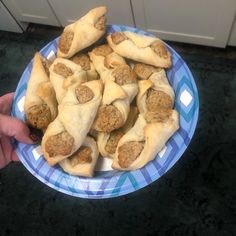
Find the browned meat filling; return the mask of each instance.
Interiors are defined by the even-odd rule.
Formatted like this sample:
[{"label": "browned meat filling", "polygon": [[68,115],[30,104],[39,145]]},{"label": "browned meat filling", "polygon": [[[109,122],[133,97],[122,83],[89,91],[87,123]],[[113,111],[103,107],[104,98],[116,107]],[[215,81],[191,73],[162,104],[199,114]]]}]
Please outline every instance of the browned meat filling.
[{"label": "browned meat filling", "polygon": [[64,31],[59,39],[58,48],[59,48],[61,52],[66,53],[64,54],[68,53],[72,43],[74,37],[74,33],[70,31]]},{"label": "browned meat filling", "polygon": [[83,104],[87,102],[88,102],[93,99],[94,95],[93,91],[88,87],[84,85],[80,85],[75,89],[75,93],[77,98],[79,102],[79,103]]},{"label": "browned meat filling", "polygon": [[142,151],[144,147],[144,142],[131,141],[131,142],[126,143],[119,147],[118,152],[118,161],[119,165],[123,168],[127,168],[135,161]]},{"label": "browned meat filling", "polygon": [[160,68],[156,68],[152,66],[139,63],[134,66],[134,71],[137,75],[138,78],[144,80],[148,79],[154,72],[160,71]]},{"label": "browned meat filling", "polygon": [[145,116],[145,118],[148,124],[149,123],[159,122],[163,123],[167,121],[170,117],[172,113],[172,110],[170,109],[158,109],[158,110],[151,112],[147,112]]},{"label": "browned meat filling", "polygon": [[48,76],[49,76],[49,67],[51,66],[52,62],[46,58],[42,56],[41,57],[41,61],[45,71]]},{"label": "browned meat filling", "polygon": [[132,69],[127,65],[119,65],[112,73],[112,74],[115,78],[115,82],[121,86],[125,84],[135,83],[136,79],[136,75]]},{"label": "browned meat filling", "polygon": [[86,71],[91,69],[90,65],[90,61],[89,57],[85,54],[80,54],[82,55],[77,54],[75,55],[70,59],[73,61],[73,62],[81,66],[83,70],[85,70]]},{"label": "browned meat filling", "polygon": [[35,105],[31,107],[30,108],[26,113],[27,121],[29,124],[31,126],[38,129],[43,129],[47,127],[51,121],[51,112],[47,104],[44,104],[40,105]]},{"label": "browned meat filling", "polygon": [[71,164],[73,167],[79,164],[91,163],[92,161],[92,155],[91,157],[92,152],[91,148],[86,146],[81,146],[78,151],[73,154],[69,159]]},{"label": "browned meat filling", "polygon": [[171,109],[172,107],[172,101],[170,96],[165,93],[164,92],[155,90],[151,88],[151,89],[148,90],[147,95],[146,102],[147,110],[150,111],[155,111],[159,108]]},{"label": "browned meat filling", "polygon": [[120,32],[116,32],[112,34],[111,33],[111,38],[114,44],[118,44],[127,39],[126,35],[124,33]]},{"label": "browned meat filling", "polygon": [[111,132],[110,136],[105,147],[105,150],[110,154],[111,154],[115,153],[116,149],[117,146],[119,141],[124,134],[123,133],[123,132],[116,130],[118,131],[115,131]]},{"label": "browned meat filling", "polygon": [[69,77],[69,76],[73,75],[73,71],[68,67],[64,64],[59,62],[58,63],[54,65],[53,71],[58,74],[64,77],[65,78]]},{"label": "browned meat filling", "polygon": [[114,106],[112,105],[106,105],[108,106],[103,106],[99,108],[95,122],[96,130],[98,131],[110,133],[112,131],[119,128],[123,125],[124,121],[123,121],[121,112]]},{"label": "browned meat filling", "polygon": [[157,40],[153,42],[150,47],[151,47],[152,50],[160,57],[165,59],[168,58],[168,51],[165,46],[164,43],[158,40]]},{"label": "browned meat filling", "polygon": [[113,52],[113,51],[109,45],[108,44],[104,44],[104,45],[97,46],[97,47],[93,49],[93,53],[98,56],[101,56],[106,57],[104,56],[108,55]]},{"label": "browned meat filling", "polygon": [[51,136],[46,140],[45,145],[45,149],[47,153],[48,153],[50,157],[53,157],[58,155],[62,155],[62,156],[70,154],[72,150],[74,142],[74,138],[66,131],[64,131],[56,135]]},{"label": "browned meat filling", "polygon": [[94,25],[96,29],[103,31],[105,30],[106,20],[106,18],[104,14],[103,16],[101,16],[95,24],[96,25]]}]

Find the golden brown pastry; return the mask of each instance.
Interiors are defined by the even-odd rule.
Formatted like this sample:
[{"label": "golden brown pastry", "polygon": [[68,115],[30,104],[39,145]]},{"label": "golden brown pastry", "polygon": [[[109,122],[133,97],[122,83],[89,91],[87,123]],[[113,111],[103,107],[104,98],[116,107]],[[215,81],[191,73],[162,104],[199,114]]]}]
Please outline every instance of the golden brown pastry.
[{"label": "golden brown pastry", "polygon": [[124,134],[127,133],[128,130],[132,128],[138,116],[138,111],[137,107],[133,106],[131,106],[130,109],[130,111],[127,119],[125,125],[120,128],[109,133],[102,132],[98,132],[97,137],[97,143],[99,151],[103,157],[114,158],[115,151],[119,141]]},{"label": "golden brown pastry", "polygon": [[121,65],[112,70],[107,71],[102,74],[104,83],[104,91],[103,96],[102,103],[99,109],[92,128],[100,132],[106,132],[108,133],[121,127],[125,124],[129,113],[131,103],[136,95],[138,91],[138,87],[136,81],[136,76],[132,69],[127,65]]},{"label": "golden brown pastry", "polygon": [[55,90],[58,103],[59,104],[61,103],[66,93],[68,88],[72,85],[79,82],[82,83],[86,81],[87,81],[87,75],[85,71],[83,70],[81,66],[67,59],[61,58],[56,58],[53,63],[50,67],[49,69],[50,73],[50,80]]},{"label": "golden brown pastry", "polygon": [[43,57],[40,53],[36,52],[34,58],[32,70],[28,84],[25,99],[24,109],[26,116],[27,123],[31,126],[38,129],[42,129],[42,130],[46,129],[50,122],[51,122],[56,118],[57,114],[57,103],[55,93],[48,76],[49,76],[49,67],[51,63],[50,61]]},{"label": "golden brown pastry", "polygon": [[84,139],[83,143],[79,149],[71,156],[63,160],[59,163],[61,167],[62,167],[64,171],[72,175],[76,175],[80,176],[91,177],[93,176],[94,169],[97,161],[99,152],[98,151],[96,143],[93,138],[92,138],[88,136]]},{"label": "golden brown pastry", "polygon": [[161,70],[162,70],[162,68],[158,68],[148,65],[140,63],[136,63],[138,64],[135,64],[133,69],[136,74],[138,79],[143,80],[145,80],[149,78],[153,73],[158,72]]},{"label": "golden brown pastry", "polygon": [[90,59],[91,59],[97,71],[100,75],[101,76],[103,72],[107,71],[108,70],[113,69],[118,66],[126,64],[125,60],[120,56],[114,52],[108,44],[104,44],[94,48],[91,52],[89,52]]},{"label": "golden brown pastry", "polygon": [[171,54],[167,49],[163,41],[157,38],[143,35],[139,35],[139,34],[127,31],[122,32],[116,32],[107,36],[107,40],[110,47],[118,54],[126,58],[132,59],[132,60],[151,65],[164,68],[168,68],[172,65],[171,58]]},{"label": "golden brown pastry", "polygon": [[102,98],[102,84],[100,80],[93,80],[82,84],[80,83],[75,84],[70,87],[69,88],[61,104],[59,104],[58,109],[59,112],[57,117],[48,127],[43,137],[42,142],[42,148],[44,156],[47,161],[49,165],[54,165],[57,163],[70,156],[79,149],[88,133],[90,129],[95,117]]},{"label": "golden brown pastry", "polygon": [[89,56],[87,54],[77,53],[71,58],[69,59],[72,61],[77,64],[81,66],[82,69],[86,72],[87,76],[87,81],[95,80],[98,79],[98,73],[97,73],[93,64],[90,60]]},{"label": "golden brown pastry", "polygon": [[170,85],[167,79],[166,74],[164,69],[161,70],[153,73],[152,73],[148,80],[140,80],[138,84],[139,86],[139,92],[137,96],[137,105],[140,113],[146,114],[149,111],[156,111],[161,108],[164,109],[172,109],[174,102],[175,96],[173,88]]},{"label": "golden brown pastry", "polygon": [[107,8],[103,6],[102,7],[98,7],[91,10],[84,16],[75,22],[65,27],[63,32],[59,40],[58,47],[57,56],[60,57],[69,58],[78,52],[85,48],[86,48],[94,43],[105,34],[106,26],[106,18],[105,14],[107,13]]},{"label": "golden brown pastry", "polygon": [[140,114],[133,128],[128,131],[120,140],[117,147],[113,163],[112,164],[112,168],[126,171],[131,170],[135,170],[143,167],[150,161],[154,159],[159,151],[161,151],[165,144],[168,140],[176,131],[179,127],[179,117],[177,111],[173,110],[165,110],[162,112],[154,112],[148,113],[144,116]]}]

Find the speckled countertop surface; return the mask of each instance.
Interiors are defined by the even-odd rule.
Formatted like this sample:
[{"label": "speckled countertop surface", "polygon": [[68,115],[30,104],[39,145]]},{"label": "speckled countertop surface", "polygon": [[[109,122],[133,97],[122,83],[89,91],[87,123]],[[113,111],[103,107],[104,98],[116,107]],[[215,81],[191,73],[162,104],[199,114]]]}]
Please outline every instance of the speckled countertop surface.
[{"label": "speckled countertop surface", "polygon": [[[71,197],[55,191],[43,184],[31,175],[20,162],[11,164],[0,171],[0,235],[35,235],[165,235],[216,235],[236,235],[236,153],[235,149],[236,141],[236,48],[221,49],[173,43],[168,43],[181,55],[191,69],[199,91],[200,105],[199,119],[195,134],[187,150],[179,161],[168,173],[150,185],[136,192],[117,198],[101,200],[90,200]],[[39,49],[60,33],[57,29],[51,28],[38,32],[31,28],[32,32],[21,35],[12,33],[0,32],[0,95],[9,92],[14,91],[25,67],[33,56],[35,51]]]}]

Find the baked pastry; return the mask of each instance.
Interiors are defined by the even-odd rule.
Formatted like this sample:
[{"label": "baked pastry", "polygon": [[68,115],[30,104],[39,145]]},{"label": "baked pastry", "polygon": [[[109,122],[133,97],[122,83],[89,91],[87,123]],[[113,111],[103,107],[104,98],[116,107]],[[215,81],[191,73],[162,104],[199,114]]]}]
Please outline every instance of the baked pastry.
[{"label": "baked pastry", "polygon": [[153,73],[158,72],[161,70],[162,70],[162,68],[158,68],[150,65],[148,65],[141,63],[136,63],[133,68],[133,69],[136,74],[138,79],[141,80],[145,80],[149,78]]},{"label": "baked pastry", "polygon": [[98,132],[97,137],[97,141],[98,149],[101,154],[103,157],[114,158],[115,151],[119,141],[124,134],[128,132],[127,131],[133,127],[138,116],[138,110],[136,106],[131,106],[130,109],[130,111],[127,119],[125,125],[120,128],[109,133],[102,132]]},{"label": "baked pastry", "polygon": [[68,90],[62,102],[58,107],[58,115],[56,119],[49,125],[43,137],[42,142],[42,148],[44,156],[47,161],[49,165],[54,165],[57,163],[70,156],[79,149],[88,133],[90,129],[95,117],[102,98],[102,82],[99,80],[93,80],[82,84],[78,83],[71,86]]},{"label": "baked pastry", "polygon": [[121,127],[125,124],[129,113],[131,103],[136,95],[138,91],[138,87],[136,81],[136,76],[132,69],[127,65],[121,65],[112,70],[107,71],[102,74],[104,83],[104,91],[101,105],[99,109],[92,128],[100,132],[106,132],[108,133]]},{"label": "baked pastry", "polygon": [[145,115],[145,118],[141,113],[139,116],[133,128],[128,131],[120,140],[117,147],[114,159],[112,164],[112,168],[126,171],[131,170],[135,170],[143,167],[150,161],[154,159],[159,151],[163,148],[165,144],[168,140],[175,132],[179,127],[179,118],[178,113],[174,110],[166,110],[163,112],[150,112]]},{"label": "baked pastry", "polygon": [[87,81],[95,80],[98,79],[98,73],[97,73],[93,64],[90,60],[89,56],[86,54],[78,53],[71,57],[70,60],[79,65],[80,65],[82,69],[86,72],[87,76]]},{"label": "baked pastry", "polygon": [[69,58],[78,52],[85,48],[86,48],[94,43],[105,34],[106,26],[106,18],[105,14],[107,13],[107,8],[103,6],[102,7],[98,7],[91,10],[84,16],[75,22],[65,27],[63,32],[59,39],[57,55],[58,57]]},{"label": "baked pastry", "polygon": [[161,69],[160,71],[152,73],[149,78],[148,80],[141,80],[138,82],[139,88],[139,92],[137,96],[137,105],[140,113],[146,114],[149,111],[155,111],[161,108],[162,109],[172,109],[172,108],[174,104],[175,96],[173,88],[170,85],[167,79],[166,74],[164,69]]},{"label": "baked pastry", "polygon": [[61,167],[62,167],[64,171],[72,175],[76,175],[88,177],[92,177],[94,172],[94,170],[98,157],[99,154],[96,143],[94,139],[88,136],[84,139],[82,146],[71,156],[63,160],[59,163]]},{"label": "baked pastry", "polygon": [[75,83],[79,83],[78,82],[82,83],[86,81],[87,81],[87,75],[85,71],[83,70],[81,66],[67,59],[61,58],[56,58],[53,63],[49,68],[50,72],[50,80],[55,90],[58,103],[59,104],[61,103],[66,93],[68,88]]},{"label": "baked pastry", "polygon": [[103,72],[104,72],[110,69],[113,69],[118,66],[126,64],[125,59],[120,56],[114,52],[108,44],[104,44],[94,48],[91,52],[89,52],[90,59],[91,59],[97,71],[100,75],[101,76]]},{"label": "baked pastry", "polygon": [[24,109],[26,116],[26,120],[29,125],[37,129],[42,129],[42,130],[46,129],[50,122],[51,122],[56,118],[57,114],[57,103],[54,89],[53,88],[49,79],[49,67],[51,62],[41,55],[40,53],[36,52],[34,58],[32,70],[29,80],[26,92],[24,107]]},{"label": "baked pastry", "polygon": [[167,49],[163,41],[157,38],[138,34],[127,31],[122,32],[116,32],[107,36],[107,40],[109,45],[115,52],[124,57],[140,62],[158,67],[168,68],[172,65],[171,58],[171,54]]}]

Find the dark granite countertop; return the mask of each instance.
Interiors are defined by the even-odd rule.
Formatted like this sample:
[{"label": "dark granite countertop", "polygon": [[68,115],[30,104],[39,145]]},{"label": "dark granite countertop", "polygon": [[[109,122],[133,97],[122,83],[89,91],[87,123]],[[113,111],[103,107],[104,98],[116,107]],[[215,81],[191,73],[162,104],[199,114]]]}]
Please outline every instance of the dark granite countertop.
[{"label": "dark granite countertop", "polygon": [[[221,49],[175,43],[168,43],[181,55],[188,65],[192,72],[198,88],[200,101],[199,121],[193,138],[188,148],[182,157],[172,169],[158,180],[146,187],[136,192],[121,197],[102,200],[90,200],[71,197],[48,187],[32,176],[21,163],[13,163],[0,171],[0,235],[35,235],[165,235],[206,235],[211,236],[236,235],[236,154],[235,150],[236,140],[236,49],[232,47]],[[21,74],[36,50],[38,50],[61,32],[54,28],[36,30],[32,27],[27,34],[19,34],[0,32],[0,95],[10,92],[15,90]]]}]

